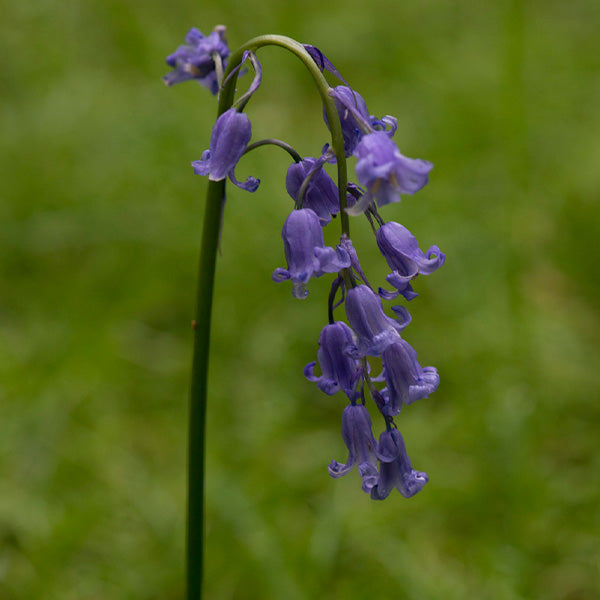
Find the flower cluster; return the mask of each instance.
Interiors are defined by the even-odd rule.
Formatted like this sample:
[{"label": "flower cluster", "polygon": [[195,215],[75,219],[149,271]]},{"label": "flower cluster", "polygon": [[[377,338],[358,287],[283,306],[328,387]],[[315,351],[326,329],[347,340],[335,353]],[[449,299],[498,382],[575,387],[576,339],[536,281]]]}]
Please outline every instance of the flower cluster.
[{"label": "flower cluster", "polygon": [[[445,256],[435,244],[423,252],[416,239],[406,227],[394,221],[385,222],[379,212],[380,208],[400,201],[402,194],[414,194],[427,184],[432,165],[428,161],[405,157],[392,139],[397,129],[397,120],[391,116],[377,118],[371,115],[362,96],[350,87],[327,58],[314,46],[303,46],[320,70],[339,79],[342,84],[328,89],[340,122],[345,156],[338,156],[326,145],[320,156],[302,157],[282,141],[267,140],[253,144],[274,143],[288,149],[294,160],[287,171],[285,187],[294,205],[282,228],[286,266],[275,269],[271,277],[276,283],[291,280],[293,297],[306,298],[309,280],[328,273],[334,274],[328,305],[329,322],[322,329],[318,342],[317,361],[305,365],[304,376],[328,396],[342,391],[349,401],[342,414],[341,434],[348,450],[348,457],[344,464],[333,460],[329,466],[329,474],[337,479],[357,466],[363,489],[374,499],[385,499],[395,488],[406,498],[420,491],[428,480],[427,474],[413,469],[402,437],[394,421],[404,406],[427,397],[440,385],[436,367],[420,365],[414,348],[401,336],[411,320],[407,307],[400,305],[390,307],[394,316],[385,313],[383,302],[401,297],[408,302],[418,296],[411,286],[418,275],[428,275],[444,264]],[[245,95],[217,119],[209,146],[200,159],[192,163],[195,172],[217,182],[228,177],[238,186],[249,191],[256,191],[259,181],[251,177],[241,184],[234,178],[234,170],[242,155],[250,149],[251,123],[242,109],[260,83],[261,69],[255,54],[247,51],[236,71],[249,59],[255,74],[254,81]],[[221,84],[215,74],[219,60],[223,63],[229,54],[221,28],[206,37],[193,28],[182,47],[166,61],[176,69],[165,78],[168,84],[194,78],[213,90]],[[336,248],[325,245],[323,231],[337,215],[344,212],[350,215],[365,215],[375,233],[377,246],[391,269],[385,280],[394,290],[372,287],[366,277],[347,231],[343,231]],[[345,183],[342,191],[325,169],[326,164],[354,157],[357,183]],[[376,440],[373,434],[371,417],[366,406],[369,395],[386,428]],[[372,376],[370,361],[381,362],[381,375]],[[343,307],[345,319],[334,314]],[[324,109],[325,124],[332,127]]]}]

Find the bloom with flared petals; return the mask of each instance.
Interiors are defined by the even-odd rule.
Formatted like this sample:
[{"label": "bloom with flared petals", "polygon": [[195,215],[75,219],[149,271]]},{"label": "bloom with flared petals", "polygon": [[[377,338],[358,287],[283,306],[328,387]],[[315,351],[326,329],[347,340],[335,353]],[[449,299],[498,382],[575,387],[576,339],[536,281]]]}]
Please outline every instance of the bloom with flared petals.
[{"label": "bloom with flared petals", "polygon": [[428,481],[428,475],[424,472],[417,471],[412,468],[412,464],[407,454],[402,436],[398,430],[392,429],[381,433],[377,450],[377,455],[380,461],[380,475],[377,483],[371,490],[371,499],[384,500],[395,487],[405,498],[410,498],[420,491]]},{"label": "bloom with flared petals", "polygon": [[420,249],[417,240],[408,229],[396,222],[389,222],[378,229],[376,236],[379,249],[393,271],[385,279],[399,291],[391,292],[380,289],[380,294],[387,299],[392,299],[401,293],[408,301],[417,296],[409,282],[419,274],[428,275],[443,265],[445,261],[445,256],[436,245],[431,246],[425,254]]},{"label": "bloom with flared petals", "polygon": [[350,325],[358,337],[358,356],[380,356],[387,347],[401,339],[399,334],[410,322],[410,314],[403,306],[391,307],[399,319],[392,319],[384,313],[381,299],[367,285],[360,285],[347,291],[345,306],[346,314]]},{"label": "bloom with flared petals", "polygon": [[213,181],[219,181],[228,176],[233,183],[244,190],[253,192],[257,189],[260,181],[250,176],[245,182],[240,182],[235,179],[234,171],[237,164],[243,154],[251,138],[251,123],[246,113],[239,113],[235,108],[231,108],[218,117],[212,132],[209,148],[202,155],[201,159],[191,163],[195,174],[204,176],[208,175],[209,179]]},{"label": "bloom with flared petals", "polygon": [[322,329],[319,339],[319,348],[317,355],[322,374],[319,378],[314,374],[316,362],[309,363],[304,370],[304,374],[308,380],[316,382],[318,388],[328,395],[332,395],[341,389],[348,396],[351,401],[357,399],[359,392],[355,389],[357,379],[360,373],[360,369],[358,361],[350,356],[347,351],[348,346],[355,346],[355,340],[352,331],[344,322],[340,321],[327,325]]},{"label": "bloom with flared petals", "polygon": [[363,197],[360,202],[348,210],[349,214],[358,214],[363,213],[374,198],[379,206],[400,201],[402,193],[413,194],[422,188],[428,181],[428,175],[433,167],[432,163],[419,159],[411,159],[402,155],[396,145],[385,131],[377,131],[362,136],[353,154],[357,157],[356,171],[359,183],[367,188],[367,192]]},{"label": "bloom with flared petals", "polygon": [[224,67],[226,63],[226,59],[231,53],[225,41],[225,26],[217,26],[208,36],[204,36],[197,28],[192,28],[188,33],[185,39],[185,45],[181,45],[175,52],[167,57],[166,63],[175,69],[163,77],[163,81],[169,86],[188,80],[194,79],[207,88],[215,95],[218,90],[218,86],[215,69],[215,55],[220,55]]},{"label": "bloom with flared petals", "polygon": [[332,273],[348,267],[350,263],[350,259],[347,253],[341,246],[337,246],[337,251],[324,245],[323,233],[317,214],[309,209],[301,209],[292,211],[286,220],[282,232],[282,236],[288,269],[276,268],[272,275],[272,280],[278,283],[285,280],[291,279],[293,284],[293,295],[297,298],[305,298],[307,294],[306,285],[311,277],[319,277],[325,273]]},{"label": "bloom with flared petals", "polygon": [[312,175],[301,200],[302,207],[314,210],[323,226],[331,221],[331,215],[337,214],[340,210],[338,189],[333,180],[322,167],[323,162],[311,157],[307,157],[289,167],[286,176],[286,190],[294,201],[299,201],[298,194],[303,183],[307,176]]},{"label": "bloom with flared petals", "polygon": [[359,474],[363,480],[362,488],[365,492],[369,492],[377,482],[378,478],[376,449],[377,445],[372,433],[370,415],[363,404],[351,404],[344,409],[342,416],[342,424],[341,429],[342,437],[349,451],[349,455],[345,465],[333,460],[328,468],[330,474],[333,478],[338,478],[350,472],[354,465],[358,465]]},{"label": "bloom with flared petals", "polygon": [[426,398],[437,389],[439,382],[439,377],[436,367],[423,367],[418,363],[416,351],[404,340],[400,339],[383,350],[382,354],[383,364],[383,373],[387,386],[383,393],[386,403],[382,411],[384,415],[393,416],[399,414],[403,404],[410,404],[417,400]]}]

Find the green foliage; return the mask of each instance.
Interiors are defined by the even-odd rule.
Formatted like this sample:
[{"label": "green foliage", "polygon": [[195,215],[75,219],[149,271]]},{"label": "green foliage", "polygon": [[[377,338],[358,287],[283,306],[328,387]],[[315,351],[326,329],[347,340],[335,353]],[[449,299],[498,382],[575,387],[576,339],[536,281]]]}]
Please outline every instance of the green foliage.
[{"label": "green foliage", "polygon": [[[325,321],[328,280],[311,281],[309,298],[302,303],[291,298],[289,286],[272,284],[269,273],[284,262],[279,231],[291,204],[282,187],[288,158],[274,148],[251,153],[240,165],[239,177],[252,173],[264,181],[254,196],[230,188],[217,278],[208,424],[207,597],[216,600],[345,598],[590,600],[598,597],[598,451],[599,328],[597,264],[600,114],[598,110],[597,3],[585,0],[481,3],[349,1],[286,3],[269,0],[254,5],[232,0],[213,3],[97,0],[72,4],[44,1],[5,4],[2,18],[0,264],[0,598],[9,600],[176,599],[182,598],[186,417],[191,344],[190,325],[205,184],[188,166],[207,147],[217,102],[193,82],[169,90],[161,84],[165,58],[193,25],[205,31],[225,22],[232,48],[261,33],[281,33],[320,47],[366,100],[372,113],[398,115],[400,150],[435,162],[429,187],[384,210],[386,218],[403,222],[425,246],[436,242],[448,257],[444,268],[414,285],[421,294],[410,306],[414,321],[405,334],[424,364],[437,365],[443,382],[435,395],[404,410],[398,421],[415,467],[429,472],[430,484],[410,502],[396,496],[377,504],[361,492],[358,477],[330,480],[325,467],[331,458],[346,458],[338,427],[345,399],[325,397],[303,378],[301,368],[315,356],[320,323]],[[264,84],[248,106],[256,137],[283,137],[305,154],[315,155],[326,139],[318,98],[301,66],[276,48],[263,50]],[[351,232],[366,267],[379,284],[385,271],[365,221],[353,219]]]}]

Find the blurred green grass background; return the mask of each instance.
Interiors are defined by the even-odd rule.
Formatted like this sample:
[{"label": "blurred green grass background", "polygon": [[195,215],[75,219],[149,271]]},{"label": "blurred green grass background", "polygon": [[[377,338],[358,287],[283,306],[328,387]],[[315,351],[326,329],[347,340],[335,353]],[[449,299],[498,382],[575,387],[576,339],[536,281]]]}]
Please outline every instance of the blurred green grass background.
[{"label": "blurred green grass background", "polygon": [[[207,598],[249,600],[335,598],[592,600],[599,597],[599,375],[598,258],[600,165],[600,4],[592,1],[395,2],[284,2],[113,0],[3,2],[1,31],[0,378],[0,598],[10,600],[182,599],[186,419],[195,277],[206,181],[193,175],[189,164],[207,147],[216,109],[214,98],[194,82],[168,89],[161,84],[165,60],[193,25],[206,32],[224,22],[232,48],[258,34],[281,33],[320,47],[364,98],[374,115],[393,114],[399,118],[398,144],[405,154],[435,162],[430,184],[416,196],[384,209],[384,219],[402,221],[426,247],[436,242],[447,255],[446,266],[418,283],[407,337],[424,365],[437,365],[443,382],[436,394],[404,411],[398,421],[415,467],[429,472],[430,484],[409,502],[397,495],[377,504],[361,492],[357,473],[336,481],[329,478],[325,465],[347,455],[338,431],[344,398],[324,396],[302,377],[302,366],[315,358],[318,334],[325,321],[329,278],[311,282],[309,299],[295,302],[287,285],[273,285],[269,274],[284,263],[280,228],[291,205],[283,186],[288,160],[278,149],[263,149],[244,158],[237,175],[256,174],[263,182],[254,196],[230,188],[217,276],[208,422]],[[256,139],[281,136],[306,155],[318,153],[326,138],[318,98],[301,66],[279,49],[264,49],[264,83],[248,107]],[[381,285],[386,271],[365,221],[353,220],[353,238],[370,279]]]}]

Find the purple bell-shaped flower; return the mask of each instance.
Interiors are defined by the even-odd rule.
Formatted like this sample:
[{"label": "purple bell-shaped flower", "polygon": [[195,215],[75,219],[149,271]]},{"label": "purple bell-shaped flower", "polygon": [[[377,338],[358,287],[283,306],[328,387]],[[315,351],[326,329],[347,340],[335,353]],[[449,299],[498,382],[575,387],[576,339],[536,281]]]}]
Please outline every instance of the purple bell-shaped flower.
[{"label": "purple bell-shaped flower", "polygon": [[163,81],[169,86],[185,81],[195,79],[214,94],[218,92],[218,86],[215,69],[215,55],[219,55],[224,68],[230,52],[225,40],[225,26],[218,26],[208,36],[204,36],[200,30],[193,28],[189,31],[185,39],[185,44],[180,46],[175,52],[167,57],[166,63],[175,69],[163,77]]},{"label": "purple bell-shaped flower", "polygon": [[[338,86],[330,90],[330,94],[333,98],[340,120],[344,142],[345,153],[346,157],[351,156],[364,132],[366,126],[368,127],[370,123],[370,118],[368,109],[365,101],[361,95],[347,86]],[[329,123],[325,111],[323,111],[324,119],[329,128]]]},{"label": "purple bell-shaped flower", "polygon": [[305,377],[310,381],[316,382],[318,388],[328,395],[332,395],[341,389],[351,401],[357,399],[359,393],[355,388],[360,372],[359,362],[348,353],[348,347],[355,347],[355,339],[352,331],[344,322],[339,321],[327,325],[322,329],[319,339],[319,349],[316,354],[322,374],[321,376],[315,376],[315,368],[316,362],[312,362],[306,365],[304,372]]},{"label": "purple bell-shaped flower", "polygon": [[380,288],[380,295],[386,299],[392,299],[401,294],[409,301],[418,295],[412,288],[410,282],[419,274],[428,275],[443,265],[445,261],[445,256],[436,245],[431,246],[426,253],[422,252],[416,239],[407,228],[396,222],[389,222],[378,229],[376,236],[379,249],[393,272],[385,278],[389,283],[396,288],[398,292],[389,292]]},{"label": "purple bell-shaped flower", "polygon": [[436,368],[431,366],[423,367],[418,363],[416,351],[405,340],[399,339],[384,350],[382,354],[383,366],[383,373],[387,386],[383,393],[386,403],[382,411],[384,415],[394,416],[400,413],[403,404],[410,404],[417,400],[426,398],[438,388],[440,379]]},{"label": "purple bell-shaped flower", "polygon": [[[336,215],[340,211],[338,189],[333,180],[322,167],[323,162],[311,157],[307,157],[289,167],[286,176],[286,190],[294,201],[300,200],[303,208],[312,209],[318,216],[322,227],[331,221],[331,215]],[[305,178],[314,171],[301,200],[297,197]]]},{"label": "purple bell-shaped flower", "polygon": [[360,214],[366,210],[371,201],[375,199],[380,207],[393,202],[399,202],[402,193],[413,194],[422,188],[428,181],[428,175],[433,167],[432,163],[424,160],[408,158],[402,155],[396,145],[385,131],[377,131],[362,136],[353,153],[357,157],[356,172],[360,184],[366,188],[367,192],[356,205],[346,211],[350,214]]},{"label": "purple bell-shaped flower", "polygon": [[334,273],[350,266],[350,258],[345,250],[341,246],[337,246],[337,250],[324,245],[323,234],[319,219],[315,212],[309,209],[301,209],[292,211],[286,220],[282,231],[282,235],[288,268],[276,268],[272,275],[272,280],[278,283],[288,279],[292,280],[294,297],[301,299],[307,297],[306,285],[311,277],[319,277],[325,273]]},{"label": "purple bell-shaped flower", "polygon": [[247,191],[254,192],[258,187],[260,181],[250,176],[244,183],[235,180],[234,170],[241,157],[244,153],[252,135],[250,121],[247,114],[238,112],[235,108],[231,108],[218,117],[213,129],[209,146],[209,150],[204,151],[200,160],[191,162],[195,174],[209,177],[210,181],[220,181],[228,176],[235,185]]},{"label": "purple bell-shaped flower", "polygon": [[330,475],[335,478],[345,475],[356,465],[363,480],[362,488],[365,492],[369,492],[377,482],[378,478],[376,449],[378,444],[372,435],[370,414],[363,404],[351,404],[344,409],[342,416],[341,434],[349,452],[348,458],[345,464],[332,460],[328,468]]},{"label": "purple bell-shaped flower", "polygon": [[347,291],[345,304],[346,314],[350,325],[358,337],[358,356],[380,356],[387,347],[401,339],[399,334],[409,323],[411,318],[406,308],[400,306],[392,307],[398,318],[393,320],[384,313],[381,299],[367,285],[360,285]]},{"label": "purple bell-shaped flower", "polygon": [[371,498],[377,500],[385,499],[395,487],[405,498],[410,498],[420,491],[428,481],[428,475],[424,472],[417,471],[412,468],[412,464],[407,454],[403,438],[398,429],[392,429],[381,433],[377,450],[377,455],[380,461],[380,474],[376,485],[371,488]]}]

